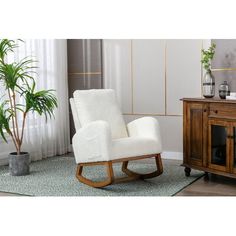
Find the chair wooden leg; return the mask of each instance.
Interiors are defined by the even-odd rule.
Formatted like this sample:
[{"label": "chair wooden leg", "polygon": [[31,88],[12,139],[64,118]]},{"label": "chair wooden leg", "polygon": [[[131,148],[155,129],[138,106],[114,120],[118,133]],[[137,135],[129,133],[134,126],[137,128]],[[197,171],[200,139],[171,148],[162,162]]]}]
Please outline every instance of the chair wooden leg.
[{"label": "chair wooden leg", "polygon": [[142,179],[146,179],[156,177],[162,174],[163,172],[163,168],[162,164],[161,155],[159,154],[158,153],[155,157],[156,164],[157,170],[153,172],[146,174],[142,174],[132,171],[129,169],[128,168],[128,162],[130,161],[124,161],[122,165],[122,171],[128,175],[128,176]]},{"label": "chair wooden leg", "polygon": [[110,179],[110,182],[113,183],[114,181],[114,175],[112,163],[111,161],[108,161],[107,166],[107,171],[108,179]]},{"label": "chair wooden leg", "polygon": [[163,167],[162,163],[161,156],[162,155],[158,154],[157,155],[155,158],[157,169],[159,174],[157,175],[161,175],[163,172]]},{"label": "chair wooden leg", "polygon": [[[114,175],[113,171],[112,162],[110,161],[106,161],[108,162],[104,162],[103,165],[106,165],[107,169],[107,174],[108,176],[106,180],[97,182],[95,181],[93,181],[82,176],[83,166],[83,164],[78,164],[77,169],[76,176],[79,181],[92,187],[99,188],[104,187],[111,184],[114,180]],[[92,163],[91,162],[91,166],[96,164]]]}]

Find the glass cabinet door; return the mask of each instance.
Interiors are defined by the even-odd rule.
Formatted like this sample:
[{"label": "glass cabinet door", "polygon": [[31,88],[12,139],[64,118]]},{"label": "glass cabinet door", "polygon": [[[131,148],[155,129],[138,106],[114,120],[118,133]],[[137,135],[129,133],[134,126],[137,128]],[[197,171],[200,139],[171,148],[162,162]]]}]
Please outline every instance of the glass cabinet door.
[{"label": "glass cabinet door", "polygon": [[211,121],[209,125],[209,140],[208,138],[209,144],[209,166],[214,169],[223,171],[227,171],[229,167],[229,153],[228,149],[229,145],[228,135],[229,127],[223,122],[217,121]]}]

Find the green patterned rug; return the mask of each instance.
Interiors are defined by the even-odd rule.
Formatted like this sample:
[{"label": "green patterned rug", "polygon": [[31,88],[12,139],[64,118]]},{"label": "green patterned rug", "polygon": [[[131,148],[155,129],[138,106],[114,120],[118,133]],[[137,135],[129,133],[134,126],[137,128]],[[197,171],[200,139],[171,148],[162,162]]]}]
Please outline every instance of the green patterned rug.
[{"label": "green patterned rug", "polygon": [[[127,183],[122,183],[108,186],[102,189],[96,189],[83,184],[78,181],[75,176],[76,166],[75,161],[73,157],[59,156],[40,161],[31,163],[31,174],[27,176],[15,177],[8,174],[8,166],[0,166],[0,191],[3,192],[15,193],[33,196],[172,196],[204,174],[202,172],[192,171],[190,177],[185,177],[183,168],[172,161],[167,160],[163,160],[164,171],[162,175],[152,179],[131,181]],[[129,167],[140,172],[148,172],[154,169],[154,160],[150,160],[147,162],[142,161],[130,163]],[[104,176],[106,172],[103,167],[94,166],[96,167],[85,167],[84,172],[86,177],[94,179],[96,175],[97,180],[106,176]],[[114,164],[114,172],[117,177],[123,176],[120,164]]]}]

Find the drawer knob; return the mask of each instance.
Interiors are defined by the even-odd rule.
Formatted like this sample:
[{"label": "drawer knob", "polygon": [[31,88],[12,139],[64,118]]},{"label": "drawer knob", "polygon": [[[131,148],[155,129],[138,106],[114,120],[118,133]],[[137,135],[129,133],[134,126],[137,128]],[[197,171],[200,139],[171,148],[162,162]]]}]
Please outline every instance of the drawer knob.
[{"label": "drawer knob", "polygon": [[218,112],[218,110],[215,110],[216,115]]},{"label": "drawer knob", "polygon": [[206,112],[208,110],[205,109],[202,111]]}]

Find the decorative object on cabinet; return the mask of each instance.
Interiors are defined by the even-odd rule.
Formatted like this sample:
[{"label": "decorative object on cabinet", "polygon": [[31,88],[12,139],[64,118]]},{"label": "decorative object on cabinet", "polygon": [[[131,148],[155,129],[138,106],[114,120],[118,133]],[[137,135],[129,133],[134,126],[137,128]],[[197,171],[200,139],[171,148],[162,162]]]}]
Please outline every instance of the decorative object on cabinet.
[{"label": "decorative object on cabinet", "polygon": [[203,80],[203,96],[206,98],[211,98],[215,96],[215,79],[212,73],[211,68],[211,61],[213,58],[215,53],[215,49],[216,45],[214,44],[211,45],[208,50],[206,50],[202,49],[202,58],[201,62],[203,66],[206,71]]},{"label": "decorative object on cabinet", "polygon": [[183,135],[184,157],[183,164],[186,176],[190,176],[191,168],[225,176],[236,178],[236,101],[232,100],[211,99],[193,98],[183,98]]},{"label": "decorative object on cabinet", "polygon": [[230,95],[225,97],[227,98],[226,99],[232,100],[236,100],[236,92],[230,92]]},{"label": "decorative object on cabinet", "polygon": [[[150,117],[145,117],[132,121],[126,126],[121,112],[115,97],[115,92],[111,89],[96,89],[91,90],[78,90],[74,92],[73,96],[70,100],[72,111],[76,129],[76,133],[73,137],[72,142],[76,163],[78,164],[76,176],[79,181],[93,187],[103,187],[115,183],[137,179],[141,179],[152,178],[162,174],[163,170],[161,156],[162,146],[158,121],[154,118]],[[157,170],[151,173],[145,174],[136,173],[127,168],[129,161],[141,159],[155,157]],[[92,181],[82,176],[82,171],[85,166],[93,166],[96,165],[102,165],[106,167],[108,176],[106,180],[99,182]],[[113,169],[113,163],[122,162],[122,171],[128,176],[117,179],[114,178]]]},{"label": "decorative object on cabinet", "polygon": [[230,89],[228,84],[227,81],[224,81],[223,83],[219,85],[219,96],[221,99],[225,99],[227,98],[225,97],[230,95]]}]

